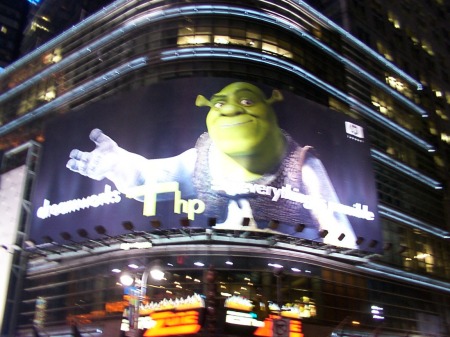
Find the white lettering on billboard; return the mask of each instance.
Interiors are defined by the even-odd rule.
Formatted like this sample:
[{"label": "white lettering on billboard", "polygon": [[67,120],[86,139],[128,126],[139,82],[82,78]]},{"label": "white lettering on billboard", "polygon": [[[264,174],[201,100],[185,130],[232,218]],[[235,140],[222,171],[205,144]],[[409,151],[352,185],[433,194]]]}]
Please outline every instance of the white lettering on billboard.
[{"label": "white lettering on billboard", "polygon": [[88,196],[84,198],[78,199],[74,199],[58,203],[59,204],[51,204],[49,200],[44,199],[43,206],[39,207],[37,211],[37,217],[42,219],[46,219],[52,216],[56,216],[70,213],[93,207],[95,208],[101,206],[110,204],[119,203],[121,200],[120,192],[116,190],[112,190],[111,186],[106,184],[105,187],[104,192],[94,195]]},{"label": "white lettering on billboard", "polygon": [[[210,188],[213,190],[225,191],[228,195],[247,194],[252,194],[273,195],[272,201],[276,202],[281,199],[285,199],[300,203],[302,203],[304,208],[309,210],[322,211],[326,210],[371,221],[375,218],[374,212],[368,210],[368,206],[360,203],[356,203],[350,206],[315,198],[301,193],[295,188],[288,184],[280,188],[258,184],[246,183],[233,184],[231,181],[224,185],[215,184]],[[187,214],[190,220],[194,220],[195,214],[199,214],[203,212],[205,208],[204,202],[198,199],[181,200],[181,193],[176,182],[163,183],[139,186],[126,195],[131,198],[144,196],[143,215],[148,216],[152,216],[156,215],[157,200],[157,194],[171,192],[175,193],[174,204],[174,213],[180,214],[182,212]],[[37,211],[37,216],[42,219],[46,219],[52,216],[56,216],[70,213],[93,207],[98,207],[121,202],[121,193],[117,190],[112,190],[111,186],[106,184],[103,192],[99,194],[88,196],[84,198],[65,201],[57,204],[51,204],[48,199],[44,199],[43,205]]]}]

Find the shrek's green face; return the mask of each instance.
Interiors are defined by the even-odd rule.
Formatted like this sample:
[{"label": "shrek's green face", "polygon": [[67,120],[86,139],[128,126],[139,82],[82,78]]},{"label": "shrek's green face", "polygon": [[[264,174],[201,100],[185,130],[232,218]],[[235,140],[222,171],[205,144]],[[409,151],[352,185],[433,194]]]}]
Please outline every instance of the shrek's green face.
[{"label": "shrek's green face", "polygon": [[229,155],[250,155],[261,150],[273,136],[279,132],[276,116],[270,104],[260,89],[255,86],[248,83],[238,82],[229,85],[213,96],[208,104],[211,108],[207,116],[206,121],[209,134],[214,143],[225,153]]}]

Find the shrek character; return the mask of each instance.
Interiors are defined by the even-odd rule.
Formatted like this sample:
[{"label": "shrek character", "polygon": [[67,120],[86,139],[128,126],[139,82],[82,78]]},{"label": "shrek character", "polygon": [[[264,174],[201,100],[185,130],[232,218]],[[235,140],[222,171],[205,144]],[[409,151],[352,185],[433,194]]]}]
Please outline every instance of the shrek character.
[{"label": "shrek character", "polygon": [[[323,239],[327,243],[355,248],[355,235],[346,215],[330,211],[324,206],[324,202],[339,202],[322,162],[314,155],[311,146],[300,147],[279,125],[272,105],[283,100],[281,92],[274,89],[269,99],[257,86],[243,82],[235,82],[225,87],[209,99],[199,94],[195,104],[200,107],[209,107],[206,122],[208,132],[201,135],[194,147],[174,157],[158,159],[148,159],[125,150],[98,129],[92,131],[89,138],[97,145],[93,152],[71,151],[67,167],[73,171],[97,180],[106,178],[113,182],[118,190],[125,193],[129,188],[159,182],[179,181],[183,195],[195,195],[206,204],[205,214],[219,219],[217,228],[239,228],[244,217],[252,219],[251,225],[256,226],[254,219],[275,219],[281,222],[294,224],[300,220],[318,229],[326,229],[330,234]],[[334,241],[342,232],[346,239],[338,242]]]}]

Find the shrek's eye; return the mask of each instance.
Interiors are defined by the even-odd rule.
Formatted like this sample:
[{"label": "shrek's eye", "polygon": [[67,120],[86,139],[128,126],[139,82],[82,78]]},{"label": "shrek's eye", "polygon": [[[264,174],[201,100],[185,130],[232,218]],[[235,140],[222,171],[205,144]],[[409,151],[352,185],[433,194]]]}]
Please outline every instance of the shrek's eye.
[{"label": "shrek's eye", "polygon": [[226,103],[223,102],[216,102],[214,105],[214,107],[219,109],[220,108]]},{"label": "shrek's eye", "polygon": [[255,103],[252,100],[248,99],[243,99],[240,101],[241,105],[246,106],[251,106]]}]

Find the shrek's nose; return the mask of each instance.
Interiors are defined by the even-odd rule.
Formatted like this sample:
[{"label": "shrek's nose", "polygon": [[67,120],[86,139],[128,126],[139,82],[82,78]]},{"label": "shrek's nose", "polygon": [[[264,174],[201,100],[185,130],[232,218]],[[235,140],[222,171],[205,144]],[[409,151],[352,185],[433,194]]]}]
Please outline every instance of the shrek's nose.
[{"label": "shrek's nose", "polygon": [[227,103],[228,104],[224,104],[220,109],[220,111],[221,115],[226,116],[232,116],[239,115],[245,113],[245,110],[241,106],[233,104]]}]

